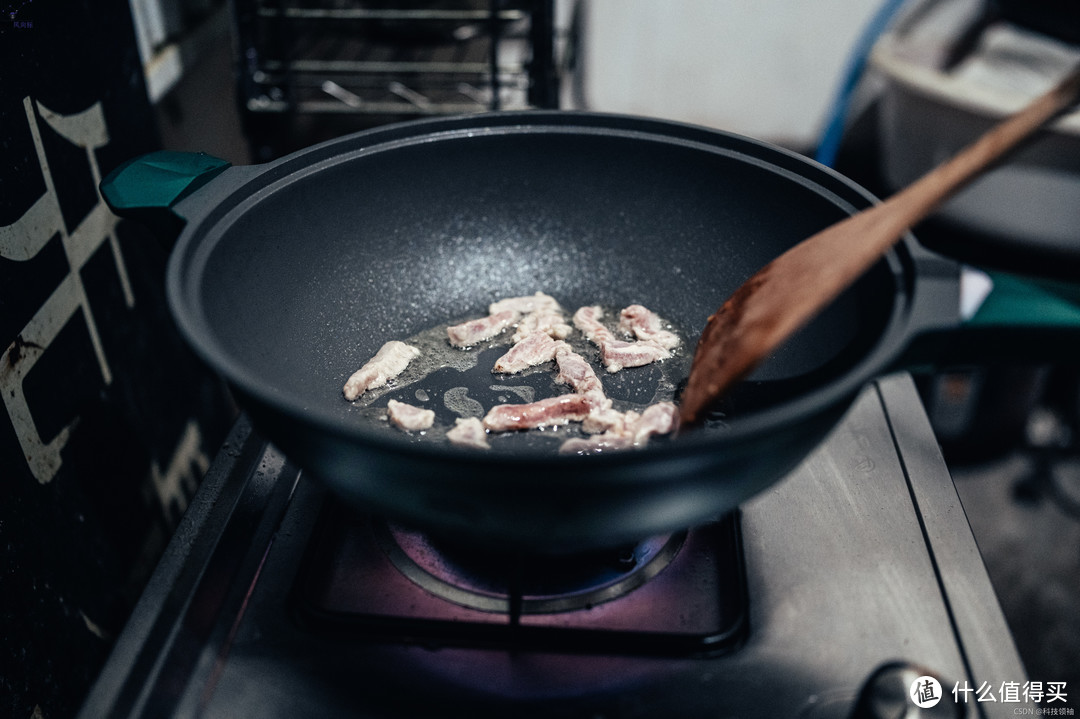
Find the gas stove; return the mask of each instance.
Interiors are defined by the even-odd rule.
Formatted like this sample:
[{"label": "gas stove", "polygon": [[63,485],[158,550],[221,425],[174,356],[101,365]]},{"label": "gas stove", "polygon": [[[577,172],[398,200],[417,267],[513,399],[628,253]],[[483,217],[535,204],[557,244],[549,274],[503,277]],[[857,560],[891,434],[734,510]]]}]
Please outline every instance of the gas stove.
[{"label": "gas stove", "polygon": [[953,702],[952,689],[1024,682],[1026,677],[912,380],[901,373],[868,386],[830,437],[787,478],[736,511],[701,527],[645,539],[634,545],[578,555],[525,556],[493,547],[466,546],[348,508],[240,420],[211,468],[83,709],[82,717],[516,716],[669,717],[762,716],[820,718],[888,715],[887,708],[903,707],[911,679],[925,674],[939,680],[943,697],[932,716],[1006,716],[1035,705],[978,701],[972,692]]}]

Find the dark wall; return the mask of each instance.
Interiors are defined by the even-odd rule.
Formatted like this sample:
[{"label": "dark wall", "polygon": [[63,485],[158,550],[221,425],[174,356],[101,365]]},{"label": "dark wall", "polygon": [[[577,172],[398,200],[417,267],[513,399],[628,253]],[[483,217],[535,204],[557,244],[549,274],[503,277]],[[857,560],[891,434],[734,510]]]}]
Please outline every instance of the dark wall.
[{"label": "dark wall", "polygon": [[63,718],[74,715],[233,417],[232,405],[218,382],[189,353],[172,326],[162,294],[166,250],[142,228],[111,216],[97,194],[97,181],[125,159],[158,148],[154,117],[146,96],[127,0],[22,0],[7,4],[0,20],[0,393],[0,716]]}]

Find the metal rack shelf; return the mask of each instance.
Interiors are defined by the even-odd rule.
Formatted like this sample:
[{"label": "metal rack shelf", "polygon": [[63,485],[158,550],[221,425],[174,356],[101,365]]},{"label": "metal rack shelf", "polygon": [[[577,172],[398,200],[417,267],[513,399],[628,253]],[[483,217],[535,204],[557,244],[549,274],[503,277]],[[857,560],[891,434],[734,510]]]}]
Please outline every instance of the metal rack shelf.
[{"label": "metal rack shelf", "polygon": [[[310,19],[369,20],[374,19],[389,20],[444,21],[467,21],[472,22],[489,20],[492,16],[492,10],[478,10],[398,9],[394,8],[376,9],[359,7],[347,8],[323,8],[289,7],[283,8],[261,7],[257,11],[261,17],[282,17],[292,19]],[[520,10],[494,10],[494,16],[501,21],[515,21],[528,18],[528,13]]]},{"label": "metal rack shelf", "polygon": [[[554,0],[430,0],[426,2],[365,2],[355,0],[232,0],[238,49],[241,108],[256,160],[265,160],[319,139],[379,124],[421,116],[459,114],[502,109],[554,108],[558,105],[558,75],[555,59]],[[321,118],[333,126],[314,131]]]}]

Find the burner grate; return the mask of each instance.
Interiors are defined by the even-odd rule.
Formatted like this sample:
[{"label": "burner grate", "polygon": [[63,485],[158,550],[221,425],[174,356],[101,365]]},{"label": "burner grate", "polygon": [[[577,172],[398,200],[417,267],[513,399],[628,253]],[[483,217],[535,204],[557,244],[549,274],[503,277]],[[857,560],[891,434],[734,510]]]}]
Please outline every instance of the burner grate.
[{"label": "burner grate", "polygon": [[744,637],[747,615],[737,515],[692,530],[647,539],[633,546],[573,556],[534,556],[503,552],[483,552],[427,536],[372,517],[353,514],[330,501],[324,507],[292,594],[296,618],[310,631],[352,639],[425,645],[667,656],[712,655],[735,649]]},{"label": "burner grate", "polygon": [[530,555],[518,552],[482,551],[472,545],[464,546],[452,541],[439,541],[422,532],[411,531],[393,524],[380,523],[374,527],[376,541],[394,566],[416,584],[430,593],[462,606],[489,612],[509,614],[515,622],[521,614],[547,614],[586,609],[624,596],[656,575],[676,556],[685,538],[685,533],[653,537],[630,546],[578,554]]}]

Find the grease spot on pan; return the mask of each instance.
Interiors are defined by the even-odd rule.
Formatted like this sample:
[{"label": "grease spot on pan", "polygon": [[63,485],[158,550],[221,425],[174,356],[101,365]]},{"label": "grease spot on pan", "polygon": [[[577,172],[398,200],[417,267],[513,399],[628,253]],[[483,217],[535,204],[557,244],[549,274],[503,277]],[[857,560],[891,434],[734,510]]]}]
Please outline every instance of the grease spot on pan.
[{"label": "grease spot on pan", "polygon": [[[527,385],[514,386],[508,385],[494,385],[488,388],[495,392],[506,391],[514,394],[521,402],[530,403],[535,400],[535,388]],[[504,395],[500,395],[500,401],[506,403],[511,401],[510,398],[503,399]]]},{"label": "grease spot on pan", "polygon": [[443,399],[444,406],[451,411],[463,418],[474,417],[483,417],[486,412],[482,403],[468,396],[468,388],[463,386],[448,389],[444,392]]}]

